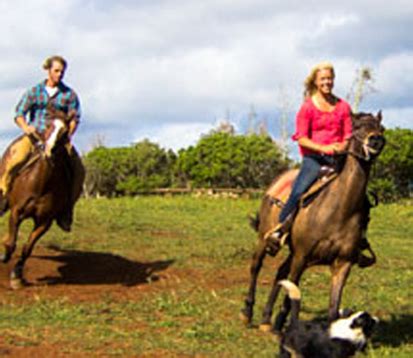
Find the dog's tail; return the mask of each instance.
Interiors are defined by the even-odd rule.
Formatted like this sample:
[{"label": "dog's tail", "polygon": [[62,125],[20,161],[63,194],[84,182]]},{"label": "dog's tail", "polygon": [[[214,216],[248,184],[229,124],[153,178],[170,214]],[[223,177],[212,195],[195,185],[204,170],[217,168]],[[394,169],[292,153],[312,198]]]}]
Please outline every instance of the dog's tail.
[{"label": "dog's tail", "polygon": [[290,297],[291,303],[291,311],[290,326],[294,326],[298,324],[298,322],[301,300],[301,294],[299,289],[297,285],[296,285],[292,282],[288,280],[282,280],[277,283],[285,289],[286,289],[289,299]]}]

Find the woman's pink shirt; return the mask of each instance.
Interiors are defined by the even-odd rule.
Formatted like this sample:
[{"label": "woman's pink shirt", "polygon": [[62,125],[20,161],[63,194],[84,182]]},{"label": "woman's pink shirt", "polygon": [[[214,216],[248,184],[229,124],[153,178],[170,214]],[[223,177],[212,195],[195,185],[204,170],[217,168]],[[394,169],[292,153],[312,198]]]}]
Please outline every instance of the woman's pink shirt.
[{"label": "woman's pink shirt", "polygon": [[[323,112],[314,105],[313,101],[309,98],[304,102],[299,111],[296,118],[296,132],[292,137],[293,141],[305,137],[310,139],[314,142],[318,144],[328,145],[337,142],[342,142],[350,138],[352,133],[351,107],[346,101],[339,99],[333,111],[329,112]],[[300,146],[300,151],[301,155],[316,154],[316,152]]]}]

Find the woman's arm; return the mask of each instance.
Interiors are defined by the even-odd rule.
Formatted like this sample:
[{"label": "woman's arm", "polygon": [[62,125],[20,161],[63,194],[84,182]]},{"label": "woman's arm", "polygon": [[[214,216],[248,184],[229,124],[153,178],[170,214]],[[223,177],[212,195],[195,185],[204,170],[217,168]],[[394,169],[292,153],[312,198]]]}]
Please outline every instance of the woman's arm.
[{"label": "woman's arm", "polygon": [[306,137],[302,137],[298,139],[298,141],[299,145],[307,149],[324,154],[331,155],[335,154],[339,154],[345,152],[348,146],[348,142],[347,140],[343,142],[340,143],[338,142],[327,145],[319,144]]}]

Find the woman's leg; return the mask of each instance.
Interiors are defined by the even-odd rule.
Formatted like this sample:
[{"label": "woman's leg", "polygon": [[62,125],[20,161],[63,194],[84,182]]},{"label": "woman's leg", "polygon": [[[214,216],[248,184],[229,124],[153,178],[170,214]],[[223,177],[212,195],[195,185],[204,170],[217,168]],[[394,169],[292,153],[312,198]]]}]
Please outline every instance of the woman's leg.
[{"label": "woman's leg", "polygon": [[279,223],[276,228],[265,237],[267,244],[267,253],[273,256],[278,252],[279,248],[282,244],[282,238],[285,232],[285,221],[295,209],[302,194],[310,187],[313,182],[317,179],[323,158],[320,156],[304,156],[300,171],[294,183],[290,195],[279,216]]},{"label": "woman's leg", "polygon": [[305,156],[303,159],[302,165],[299,173],[293,185],[293,187],[289,197],[279,216],[279,222],[283,223],[296,207],[300,198],[315,181],[317,179],[321,166],[320,162],[321,160],[315,156]]}]

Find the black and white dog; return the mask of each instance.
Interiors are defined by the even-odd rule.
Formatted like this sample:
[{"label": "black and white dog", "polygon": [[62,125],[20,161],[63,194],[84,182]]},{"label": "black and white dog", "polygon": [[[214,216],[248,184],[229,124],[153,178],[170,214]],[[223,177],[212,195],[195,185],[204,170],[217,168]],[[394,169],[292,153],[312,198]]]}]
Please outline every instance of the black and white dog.
[{"label": "black and white dog", "polygon": [[298,314],[300,307],[301,295],[297,286],[289,280],[283,280],[278,283],[287,290],[291,303],[291,317],[289,325],[286,330],[281,339],[280,346],[280,357],[285,358],[289,357],[298,358],[338,358],[351,357],[358,351],[362,351],[366,348],[367,340],[371,335],[375,326],[378,322],[377,318],[371,316],[369,313],[362,311],[356,313],[348,312],[343,313],[341,317],[330,324],[331,325],[313,322],[299,321]]}]

